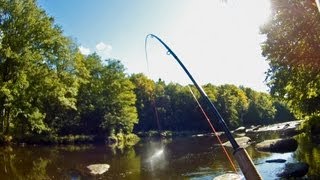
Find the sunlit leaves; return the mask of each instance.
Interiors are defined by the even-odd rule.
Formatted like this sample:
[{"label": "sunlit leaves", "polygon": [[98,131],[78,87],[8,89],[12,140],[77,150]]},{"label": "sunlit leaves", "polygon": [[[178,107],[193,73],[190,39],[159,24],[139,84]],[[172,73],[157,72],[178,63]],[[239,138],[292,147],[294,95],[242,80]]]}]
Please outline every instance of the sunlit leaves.
[{"label": "sunlit leaves", "polygon": [[103,134],[109,134],[123,132],[128,133],[132,132],[134,124],[136,124],[138,119],[135,105],[136,97],[134,93],[134,86],[125,73],[123,65],[117,60],[107,60],[105,65],[97,54],[93,54],[88,56],[84,62],[87,69],[90,74],[87,79],[87,83],[81,86],[78,98],[78,108],[81,121],[81,128],[88,127],[83,132],[89,133],[93,132]]},{"label": "sunlit leaves", "polygon": [[270,20],[261,29],[262,34],[266,35],[267,39],[262,45],[263,54],[269,63],[270,67],[267,78],[268,83],[271,89],[271,93],[288,101],[296,115],[309,115],[320,111],[319,103],[320,89],[320,65],[319,61],[320,57],[320,14],[314,1],[288,0],[280,1],[272,0],[272,14]]},{"label": "sunlit leaves", "polygon": [[249,105],[247,96],[246,95],[242,90],[233,85],[223,85],[218,88],[218,92],[217,105],[222,115],[226,119],[230,126],[235,127],[239,126],[243,121],[243,116],[247,110]]},{"label": "sunlit leaves", "polygon": [[[0,109],[2,113],[0,116],[1,120],[7,122],[7,127],[12,123],[16,127],[24,126],[28,131],[38,133],[42,131],[49,131],[48,125],[54,124],[53,120],[61,118],[61,110],[66,109],[75,109],[77,95],[79,86],[82,81],[81,75],[85,76],[84,68],[81,67],[81,58],[77,56],[77,49],[70,40],[63,35],[61,29],[54,24],[53,18],[47,16],[45,12],[39,8],[34,0],[15,0],[11,1],[7,0],[0,0],[0,34],[1,38],[0,59],[0,88],[2,93],[0,96]],[[18,124],[23,122],[25,124]]]}]

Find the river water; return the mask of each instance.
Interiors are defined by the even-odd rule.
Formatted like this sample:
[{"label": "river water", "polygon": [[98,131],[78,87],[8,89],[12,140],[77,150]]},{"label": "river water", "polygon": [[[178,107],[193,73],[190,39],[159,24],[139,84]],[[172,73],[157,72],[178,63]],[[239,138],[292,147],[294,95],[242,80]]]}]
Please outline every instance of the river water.
[{"label": "river water", "polygon": [[[206,136],[196,137],[175,138],[161,141],[148,139],[142,140],[137,144],[130,148],[112,148],[105,145],[59,146],[32,146],[28,145],[24,146],[0,147],[0,179],[39,179],[43,180],[48,179],[127,179],[131,180],[142,179],[205,179],[209,179],[228,172],[232,172],[232,168],[215,137]],[[320,179],[320,146],[312,142],[308,136],[302,134],[295,137],[298,141],[299,145],[295,152],[287,153],[265,153],[255,150],[254,146],[250,146],[246,148],[261,175],[265,179],[277,179],[276,174],[283,169],[285,163],[265,163],[265,160],[278,158],[285,159],[289,162],[307,162],[310,166],[308,176],[311,179]],[[94,177],[89,174],[86,166],[98,163],[106,163],[110,165],[110,169],[106,173]],[[250,137],[255,141],[276,137],[276,134],[261,134]],[[232,149],[228,149],[231,155]]]}]

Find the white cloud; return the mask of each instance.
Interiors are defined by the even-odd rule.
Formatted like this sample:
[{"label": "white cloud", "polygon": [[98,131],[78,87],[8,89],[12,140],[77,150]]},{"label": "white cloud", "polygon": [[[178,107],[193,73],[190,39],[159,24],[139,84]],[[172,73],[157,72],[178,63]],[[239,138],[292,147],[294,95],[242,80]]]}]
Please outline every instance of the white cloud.
[{"label": "white cloud", "polygon": [[84,55],[89,55],[90,53],[90,49],[82,46],[80,46],[79,49],[80,53]]},{"label": "white cloud", "polygon": [[101,56],[103,60],[104,59],[110,58],[110,55],[112,50],[112,46],[108,44],[106,44],[102,42],[99,43],[95,46],[97,54]]}]

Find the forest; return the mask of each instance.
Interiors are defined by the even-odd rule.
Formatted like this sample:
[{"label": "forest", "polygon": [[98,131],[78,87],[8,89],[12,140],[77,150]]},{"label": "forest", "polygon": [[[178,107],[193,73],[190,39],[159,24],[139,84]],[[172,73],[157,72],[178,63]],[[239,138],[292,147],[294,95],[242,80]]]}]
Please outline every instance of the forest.
[{"label": "forest", "polygon": [[[203,101],[193,85],[182,85],[171,82],[165,82],[160,79],[156,81],[141,73],[135,74],[128,74],[120,59],[102,59],[95,53],[88,55],[81,54],[75,41],[71,38],[64,35],[61,27],[55,23],[53,18],[47,15],[45,11],[38,6],[36,0],[0,0],[0,134],[2,142],[38,142],[45,143],[70,141],[103,141],[110,137],[116,140],[136,138],[135,134],[152,131],[189,132],[210,132],[210,128],[191,94],[190,89],[195,93],[200,102]],[[317,126],[319,117],[319,91],[320,87],[319,58],[319,38],[320,18],[314,3],[307,1],[292,1],[292,5],[300,11],[290,11],[284,8],[272,12],[277,15],[261,28],[261,33],[266,35],[267,39],[262,45],[263,54],[271,67],[267,73],[267,82],[270,88],[270,93],[258,92],[250,88],[228,84],[222,85],[206,84],[202,86],[225,120],[231,130],[241,126],[262,125],[305,118]],[[289,1],[272,1],[275,8]],[[293,18],[294,13],[303,13],[308,12],[298,18]],[[210,117],[214,124],[215,119]]]}]

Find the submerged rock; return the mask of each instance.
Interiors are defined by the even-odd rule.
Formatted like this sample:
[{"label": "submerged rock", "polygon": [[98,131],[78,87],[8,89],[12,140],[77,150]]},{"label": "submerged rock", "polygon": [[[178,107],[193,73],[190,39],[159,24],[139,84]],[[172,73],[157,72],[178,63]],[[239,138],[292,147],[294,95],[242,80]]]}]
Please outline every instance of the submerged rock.
[{"label": "submerged rock", "polygon": [[266,160],[267,163],[283,163],[287,161],[284,159],[272,159],[270,160]]},{"label": "submerged rock", "polygon": [[286,178],[292,178],[290,177],[296,178],[305,176],[308,172],[309,166],[307,163],[288,163],[285,165],[285,169],[280,173],[276,175],[279,177]]},{"label": "submerged rock", "polygon": [[110,167],[110,165],[106,164],[94,164],[87,166],[87,167],[90,171],[91,174],[96,175],[100,175],[106,172]]},{"label": "submerged rock", "polygon": [[215,180],[240,180],[244,179],[243,176],[242,176],[238,174],[232,173],[229,173],[225,174],[218,176],[212,179]]},{"label": "submerged rock", "polygon": [[292,138],[288,138],[290,139],[279,139],[267,140],[257,144],[256,146],[257,150],[261,151],[276,152],[284,153],[285,152],[292,152],[296,150],[298,146],[298,144],[296,140]]},{"label": "submerged rock", "polygon": [[[235,139],[239,145],[241,147],[245,148],[251,145],[251,141],[252,142],[250,138],[245,136],[243,137],[235,138]],[[228,147],[232,147],[231,143],[229,142],[231,141],[226,141],[228,142],[223,143],[223,145]]]}]

